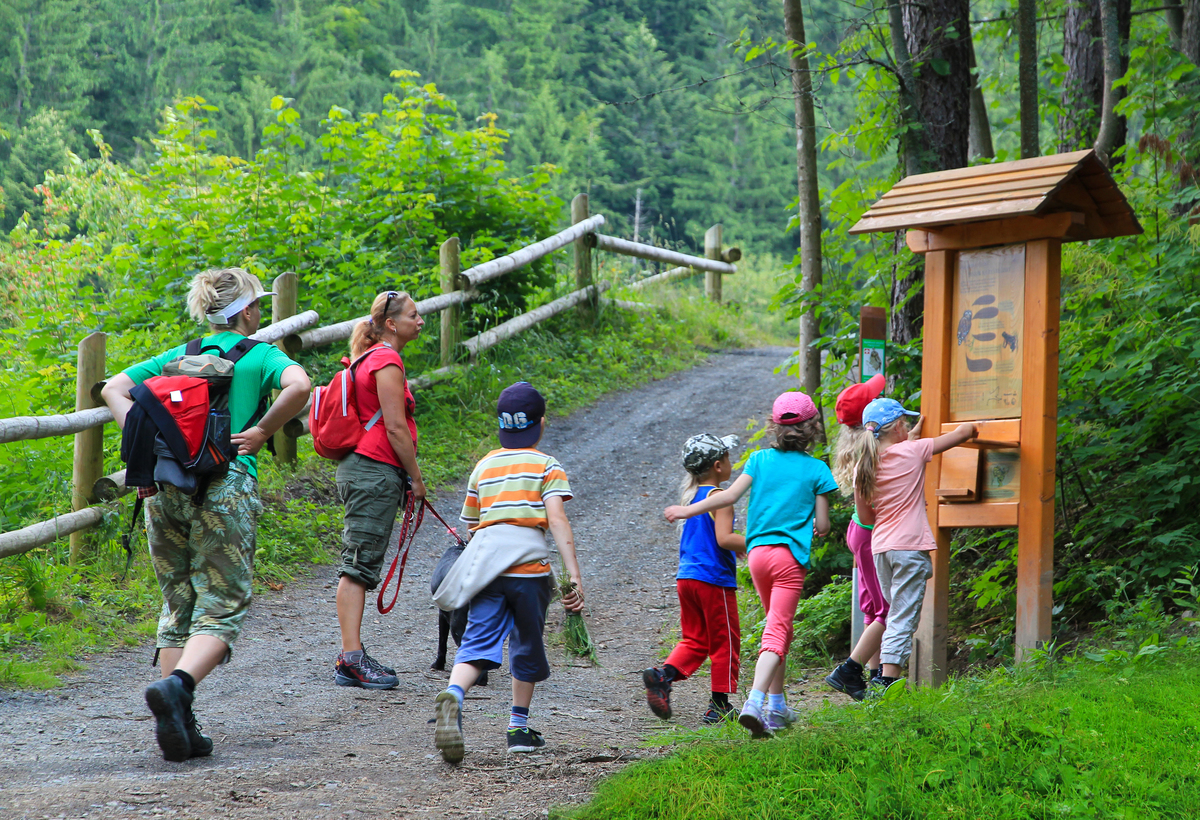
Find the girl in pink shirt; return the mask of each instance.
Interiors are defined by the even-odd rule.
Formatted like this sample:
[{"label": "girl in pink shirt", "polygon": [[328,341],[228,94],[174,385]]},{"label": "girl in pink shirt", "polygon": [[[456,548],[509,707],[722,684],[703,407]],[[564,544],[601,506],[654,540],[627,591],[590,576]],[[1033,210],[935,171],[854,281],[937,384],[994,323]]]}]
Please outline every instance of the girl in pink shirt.
[{"label": "girl in pink shirt", "polygon": [[932,576],[932,552],[937,546],[928,521],[923,493],[925,466],[933,457],[974,437],[977,429],[973,423],[962,424],[953,432],[933,438],[910,440],[906,416],[920,416],[893,399],[874,399],[863,411],[863,427],[870,433],[859,438],[860,451],[855,468],[855,501],[857,515],[864,525],[873,525],[871,546],[877,577],[890,609],[881,643],[882,675],[872,683],[878,693],[899,679],[911,652],[912,639],[921,611],[927,580]]}]

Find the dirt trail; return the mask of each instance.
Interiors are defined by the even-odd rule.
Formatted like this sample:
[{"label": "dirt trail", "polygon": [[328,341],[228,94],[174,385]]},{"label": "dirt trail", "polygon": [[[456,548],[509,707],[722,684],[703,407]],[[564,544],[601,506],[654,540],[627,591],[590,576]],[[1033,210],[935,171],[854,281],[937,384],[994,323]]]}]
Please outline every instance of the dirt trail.
[{"label": "dirt trail", "polygon": [[[447,540],[431,520],[418,535],[396,609],[386,617],[369,610],[363,633],[372,654],[397,669],[401,685],[385,693],[338,687],[331,680],[337,637],[331,568],[255,600],[231,663],[200,684],[196,715],[217,744],[212,757],[175,765],[161,760],[141,692],[155,677],[148,645],[95,658],[88,670],[55,691],[0,693],[0,818],[165,816],[209,818],[350,817],[541,817],[551,805],[586,800],[597,780],[629,762],[656,753],[638,746],[645,733],[660,724],[646,709],[638,671],[656,659],[662,640],[672,637],[678,620],[673,577],[677,559],[677,534],[660,513],[677,495],[680,444],[697,431],[744,434],[748,418],[762,419],[774,396],[794,382],[772,372],[787,351],[769,349],[715,354],[696,368],[602,401],[548,427],[542,447],[564,463],[576,496],[566,507],[576,533],[587,596],[589,629],[601,648],[598,667],[572,665],[552,646],[553,675],[536,693],[530,723],[548,739],[543,754],[506,756],[504,736],[510,698],[507,666],[493,674],[491,686],[471,691],[463,712],[468,756],[458,768],[443,763],[432,745],[432,699],[445,686],[446,674],[428,672],[436,642],[436,613],[428,592],[428,578]],[[706,679],[676,687],[677,722],[695,727],[706,701]],[[446,495],[437,505],[442,512],[457,513],[458,495]],[[551,609],[551,624],[557,629],[562,609]]]}]

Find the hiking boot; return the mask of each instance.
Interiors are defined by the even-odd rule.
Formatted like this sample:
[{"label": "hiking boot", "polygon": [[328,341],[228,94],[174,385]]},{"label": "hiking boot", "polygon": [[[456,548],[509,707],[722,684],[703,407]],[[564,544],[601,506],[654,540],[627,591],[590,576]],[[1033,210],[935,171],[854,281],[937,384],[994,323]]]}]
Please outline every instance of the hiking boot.
[{"label": "hiking boot", "polygon": [[395,675],[385,672],[381,666],[367,655],[365,651],[358,661],[348,661],[345,652],[339,653],[335,665],[335,682],[340,686],[356,686],[368,689],[392,689],[398,685],[398,679]]},{"label": "hiking boot", "polygon": [[507,733],[507,751],[515,753],[528,753],[536,751],[544,746],[545,742],[541,734],[529,728],[508,728]]},{"label": "hiking boot", "polygon": [[670,703],[671,683],[667,680],[663,671],[657,668],[650,668],[643,671],[642,676],[646,691],[647,702],[652,712],[658,717],[665,720],[670,719],[672,715]]},{"label": "hiking boot", "polygon": [[873,701],[878,700],[894,685],[901,689],[906,688],[906,679],[886,677],[881,675],[872,680],[870,687],[866,690],[866,698]]},{"label": "hiking boot", "polygon": [[152,683],[145,691],[145,699],[156,720],[156,738],[165,760],[178,763],[187,760],[192,753],[187,726],[193,695],[187,692],[179,677],[172,675]]},{"label": "hiking boot", "polygon": [[862,678],[861,673],[857,673],[848,668],[847,663],[844,662],[837,667],[825,678],[825,682],[834,689],[847,695],[856,701],[861,701],[866,693],[866,688]]},{"label": "hiking boot", "polygon": [[708,708],[701,720],[703,725],[715,725],[729,720],[733,720],[738,714],[738,709],[730,704],[722,706],[713,701],[711,699]]},{"label": "hiking boot", "polygon": [[747,700],[743,706],[738,719],[739,724],[749,730],[754,738],[772,737],[774,730],[770,725],[764,713],[763,705]]},{"label": "hiking boot", "polygon": [[454,694],[445,690],[435,698],[435,745],[441,753],[444,760],[450,763],[458,763],[464,758],[464,742],[462,729],[461,708]]},{"label": "hiking boot", "polygon": [[369,664],[373,665],[386,675],[395,676],[396,674],[396,670],[379,662],[367,653],[365,646],[363,646],[363,659]]},{"label": "hiking boot", "polygon": [[777,710],[768,708],[766,714],[766,720],[768,724],[773,731],[779,731],[787,728],[796,722],[798,715],[795,711],[785,704],[781,710]]},{"label": "hiking boot", "polygon": [[191,749],[190,754],[191,758],[209,756],[213,750],[213,742],[210,737],[202,734],[202,726],[189,709],[185,722],[185,726]]}]

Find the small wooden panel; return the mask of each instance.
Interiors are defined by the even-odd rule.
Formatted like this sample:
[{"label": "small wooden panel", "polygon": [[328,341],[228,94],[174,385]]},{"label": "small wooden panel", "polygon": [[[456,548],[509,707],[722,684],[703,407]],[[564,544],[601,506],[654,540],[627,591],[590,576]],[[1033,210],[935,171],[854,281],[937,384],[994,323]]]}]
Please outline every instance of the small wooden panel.
[{"label": "small wooden panel", "polygon": [[912,229],[907,232],[906,239],[909,249],[916,253],[923,254],[938,250],[962,250],[1025,242],[1033,239],[1066,237],[1073,227],[1085,223],[1084,215],[1078,212],[1062,212],[1040,217],[1027,216],[982,223],[971,223],[930,230]]},{"label": "small wooden panel", "polygon": [[951,197],[945,192],[916,193],[908,195],[893,195],[894,191],[888,195],[886,202],[882,200],[872,208],[872,215],[877,216],[909,210],[917,210],[916,206],[927,206],[932,203],[944,208],[983,202],[1042,197],[1046,195],[1046,185],[1039,178],[1034,180],[990,186],[982,185],[955,191]]},{"label": "small wooden panel", "polygon": [[1006,503],[950,504],[943,503],[938,505],[938,525],[943,528],[960,527],[1012,527],[1017,525],[1019,503],[1015,502]]},{"label": "small wooden panel", "polygon": [[916,226],[937,226],[968,222],[974,222],[1025,215],[1035,215],[1046,199],[1042,195],[1029,198],[1010,200],[1000,203],[989,203],[942,209],[934,203],[919,211],[876,217],[869,211],[849,232],[856,233],[904,229]]},{"label": "small wooden panel", "polygon": [[1002,185],[1009,183],[1019,183],[1044,177],[1063,178],[1075,164],[1067,162],[1062,164],[1034,169],[1019,170],[997,173],[984,176],[975,175],[958,179],[930,183],[912,182],[922,178],[920,175],[906,178],[897,183],[889,194],[893,193],[898,196],[906,196],[918,191],[925,192],[945,191],[953,193],[987,184]]},{"label": "small wooden panel", "polygon": [[963,502],[972,502],[980,499],[980,480],[983,461],[981,450],[956,447],[942,453],[938,486],[935,493],[942,501]]},{"label": "small wooden panel", "polygon": [[[973,446],[989,448],[1011,449],[1019,447],[1020,441],[1021,420],[1017,419],[985,420],[974,421],[977,427],[977,436],[962,446],[967,447]],[[942,423],[940,434],[947,434],[955,431],[961,422]]]}]

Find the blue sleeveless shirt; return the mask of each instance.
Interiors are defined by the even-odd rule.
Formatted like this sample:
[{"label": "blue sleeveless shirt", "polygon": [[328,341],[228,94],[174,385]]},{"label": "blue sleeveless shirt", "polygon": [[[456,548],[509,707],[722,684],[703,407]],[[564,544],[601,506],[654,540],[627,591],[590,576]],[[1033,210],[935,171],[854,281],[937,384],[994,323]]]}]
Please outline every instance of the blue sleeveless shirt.
[{"label": "blue sleeveless shirt", "polygon": [[[736,559],[733,551],[718,547],[713,515],[705,513],[685,520],[681,533],[679,567],[676,579],[691,579],[726,588],[736,588]],[[697,491],[692,503],[701,501],[718,488],[709,486],[700,486]]]}]

